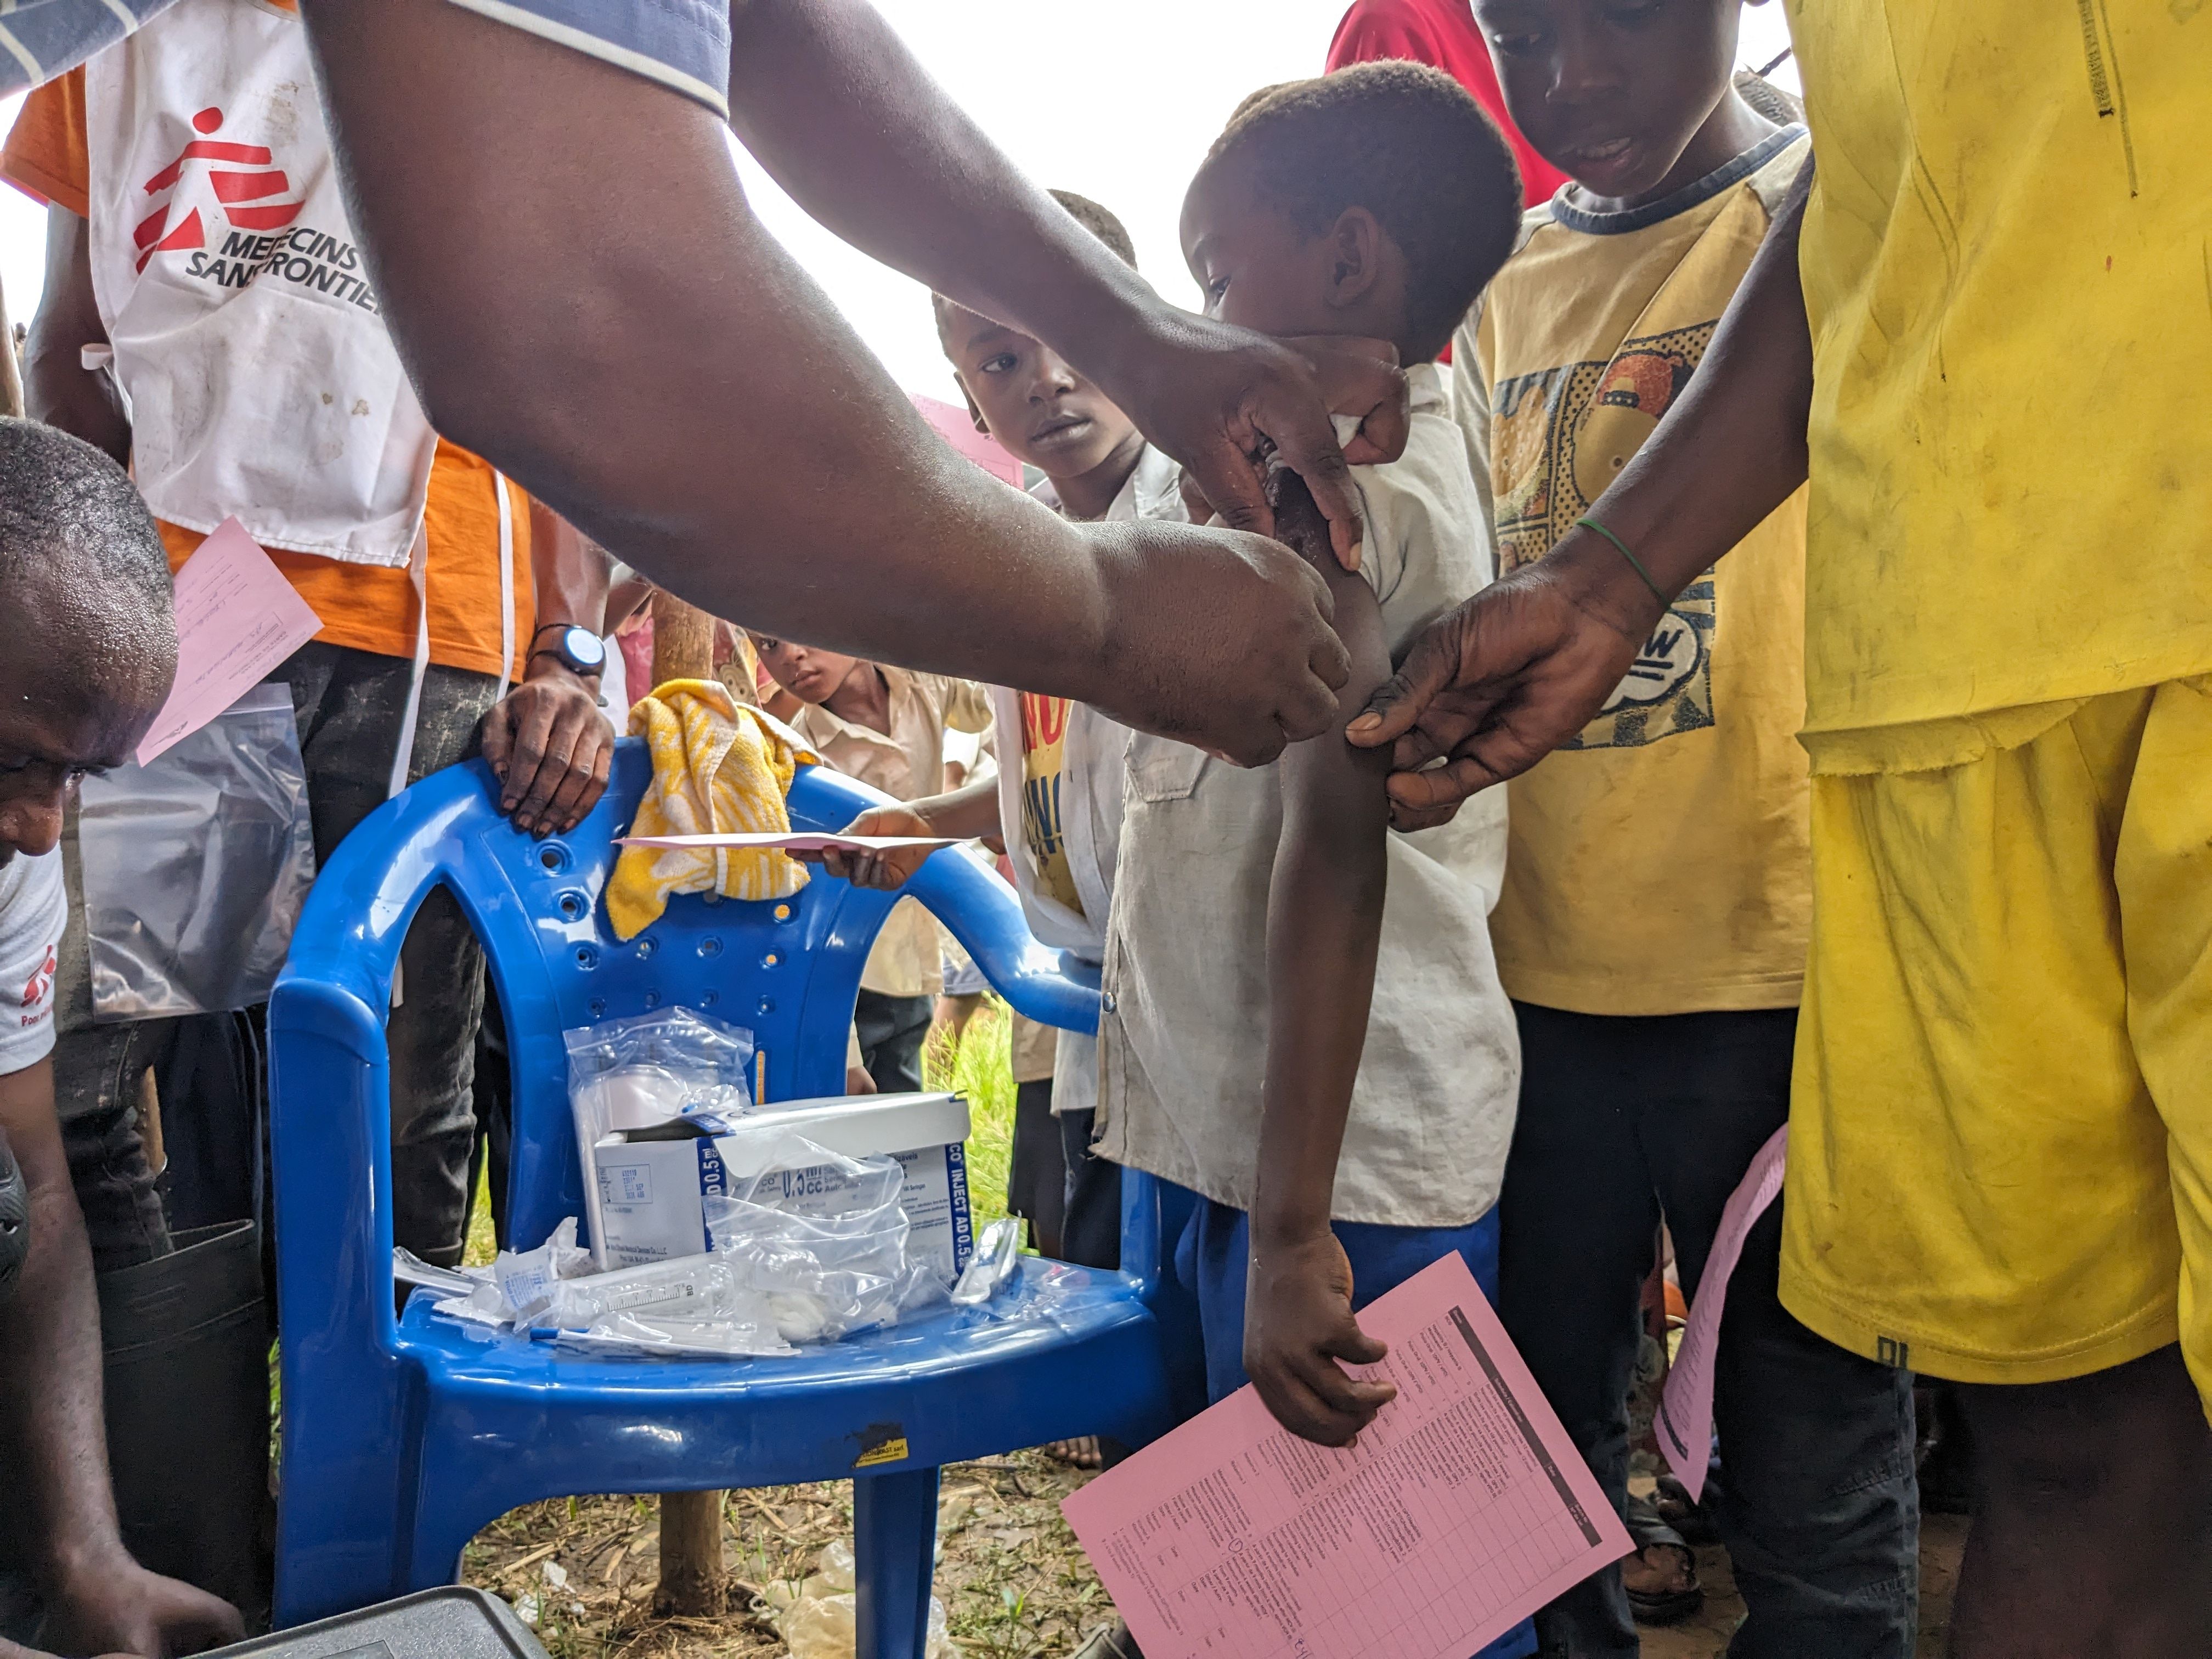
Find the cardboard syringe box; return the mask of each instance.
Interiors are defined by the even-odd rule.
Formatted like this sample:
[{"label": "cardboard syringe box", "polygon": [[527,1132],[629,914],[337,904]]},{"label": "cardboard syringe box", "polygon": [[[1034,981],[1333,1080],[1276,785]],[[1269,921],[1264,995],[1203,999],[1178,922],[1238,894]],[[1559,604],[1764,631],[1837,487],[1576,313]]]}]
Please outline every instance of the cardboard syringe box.
[{"label": "cardboard syringe box", "polygon": [[[908,1220],[908,1251],[952,1279],[965,1267],[974,1243],[964,1157],[970,1118],[964,1097],[945,1093],[902,1093],[793,1100],[757,1109],[733,1121],[691,1118],[601,1137],[593,1146],[597,1221],[605,1232],[605,1266],[621,1267],[698,1253],[712,1247],[703,1201],[706,1194],[728,1194],[757,1172],[758,1148],[787,1133],[848,1158],[890,1155],[905,1172],[900,1202]],[[776,1206],[803,1214],[820,1212],[811,1201],[820,1185],[805,1168],[779,1168],[773,1176]]]}]

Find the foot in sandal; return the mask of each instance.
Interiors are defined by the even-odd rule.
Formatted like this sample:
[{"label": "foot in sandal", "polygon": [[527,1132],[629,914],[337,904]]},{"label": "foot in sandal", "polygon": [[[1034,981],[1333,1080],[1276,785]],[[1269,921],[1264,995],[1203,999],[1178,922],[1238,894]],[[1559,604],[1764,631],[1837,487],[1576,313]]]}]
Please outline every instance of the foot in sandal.
[{"label": "foot in sandal", "polygon": [[1080,1469],[1096,1469],[1102,1467],[1103,1462],[1099,1442],[1097,1437],[1085,1436],[1048,1443],[1042,1449],[1046,1455]]}]

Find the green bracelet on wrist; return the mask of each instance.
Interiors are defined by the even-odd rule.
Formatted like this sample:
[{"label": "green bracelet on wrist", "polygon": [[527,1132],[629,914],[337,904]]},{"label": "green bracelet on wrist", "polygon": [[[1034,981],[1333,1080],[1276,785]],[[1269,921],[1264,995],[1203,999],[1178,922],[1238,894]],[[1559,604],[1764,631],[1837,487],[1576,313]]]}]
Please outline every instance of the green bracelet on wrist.
[{"label": "green bracelet on wrist", "polygon": [[1576,526],[1587,528],[1601,536],[1616,548],[1658,601],[1663,611],[1670,606],[1671,602],[1636,555],[1618,535],[1590,517],[1583,516],[1574,521]]}]

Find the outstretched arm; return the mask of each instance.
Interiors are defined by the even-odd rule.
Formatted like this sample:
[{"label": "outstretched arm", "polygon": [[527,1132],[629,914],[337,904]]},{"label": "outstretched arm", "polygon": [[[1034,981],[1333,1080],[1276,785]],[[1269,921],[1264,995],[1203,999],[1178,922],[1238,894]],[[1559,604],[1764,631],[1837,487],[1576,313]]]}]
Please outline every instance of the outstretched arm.
[{"label": "outstretched arm", "polygon": [[[994,775],[966,783],[955,790],[893,806],[869,809],[846,826],[844,833],[858,836],[911,836],[969,840],[1000,835],[999,779]],[[830,848],[817,854],[793,854],[802,861],[821,863],[831,875],[871,889],[896,890],[913,877],[933,848],[902,848],[859,852]]]},{"label": "outstretched arm", "polygon": [[21,1170],[30,1200],[29,1252],[12,1299],[0,1305],[0,1469],[10,1501],[27,1511],[21,1534],[37,1547],[40,1586],[52,1607],[40,1638],[67,1652],[151,1654],[193,1651],[240,1637],[243,1630],[236,1610],[205,1592],[147,1571],[121,1543],[111,1489],[103,1413],[100,1323],[91,1256],[56,1119],[51,1058],[0,1078],[0,1125]]},{"label": "outstretched arm", "polygon": [[[1519,774],[1583,727],[1620,681],[1664,607],[1620,550],[1591,530],[1574,529],[1547,556],[1486,588],[1431,625],[1349,734],[1358,745],[1396,744],[1391,791],[1400,827],[1416,828],[1447,819],[1469,793]],[[1732,301],[1687,390],[1589,514],[1633,549],[1659,591],[1672,597],[1741,539],[1805,481],[1813,358],[1797,265],[1800,227],[1814,173],[1808,160]],[[1418,771],[1440,755],[1450,757],[1443,767]]]},{"label": "outstretched arm", "polygon": [[1337,627],[1353,663],[1338,718],[1329,732],[1287,750],[1279,763],[1283,819],[1270,888],[1267,930],[1268,1021],[1257,1189],[1251,1217],[1244,1366],[1276,1419],[1292,1431],[1323,1444],[1346,1444],[1395,1392],[1388,1383],[1353,1381],[1336,1362],[1373,1363],[1385,1347],[1363,1335],[1352,1316],[1351,1267],[1329,1225],[1334,1177],[1369,1015],[1385,895],[1389,809],[1384,757],[1343,743],[1343,726],[1391,672],[1377,598],[1361,578],[1335,568],[1311,519],[1302,525],[1297,481],[1288,478],[1279,523],[1331,581]]},{"label": "outstretched arm", "polygon": [[[1279,546],[1254,537],[1155,524],[1071,526],[949,452],[746,206],[722,124],[702,107],[633,75],[437,0],[304,0],[327,108],[383,308],[435,425],[505,470],[611,551],[709,612],[860,655],[1084,698],[1125,719],[1256,762],[1321,727],[1344,669],[1317,578]],[[871,44],[793,15],[797,0],[757,0],[738,14],[749,51],[793,54],[747,70],[813,85],[822,100],[756,122],[763,135],[802,131],[823,146],[848,143],[853,222],[891,222],[901,195],[923,192],[906,211],[988,236],[970,207],[1006,188],[1005,166],[981,139],[955,146],[956,118],[903,56],[854,65],[809,58]],[[1161,359],[1160,386],[1188,370],[1194,404],[1240,378],[1279,402],[1291,398],[1281,347],[1217,332],[1162,357],[1156,300],[1142,320],[1112,328],[1129,362]],[[1014,210],[1017,271],[1065,260],[1060,308],[1128,310],[1125,280],[1031,202]],[[967,262],[981,270],[1006,250],[974,245]],[[1154,602],[1171,579],[1185,604]]]}]

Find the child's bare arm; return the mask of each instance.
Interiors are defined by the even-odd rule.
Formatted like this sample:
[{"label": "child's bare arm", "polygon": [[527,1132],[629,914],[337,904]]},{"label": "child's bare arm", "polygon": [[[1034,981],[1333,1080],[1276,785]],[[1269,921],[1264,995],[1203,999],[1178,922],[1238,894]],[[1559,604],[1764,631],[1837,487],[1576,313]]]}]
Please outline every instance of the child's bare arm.
[{"label": "child's bare arm", "polygon": [[1352,662],[1330,730],[1285,750],[1279,763],[1284,817],[1270,887],[1267,933],[1268,1029],[1257,1189],[1252,1213],[1244,1366],[1279,1422],[1306,1438],[1330,1445],[1347,1443],[1395,1391],[1387,1384],[1353,1381],[1336,1362],[1372,1363],[1385,1351],[1360,1333],[1352,1314],[1350,1267],[1329,1226],[1334,1180],[1369,1014],[1386,887],[1387,765],[1344,740],[1344,726],[1392,672],[1377,599],[1362,578],[1337,568],[1322,526],[1293,475],[1282,474],[1277,531],[1324,574],[1334,601],[1334,624]]},{"label": "child's bare arm", "polygon": [[[844,829],[850,836],[950,837],[963,840],[997,836],[1001,832],[998,778],[994,775],[939,795],[865,811]],[[802,861],[821,863],[830,874],[869,889],[895,890],[910,879],[933,848],[906,848],[860,852],[828,848],[818,854],[793,854]]]}]

